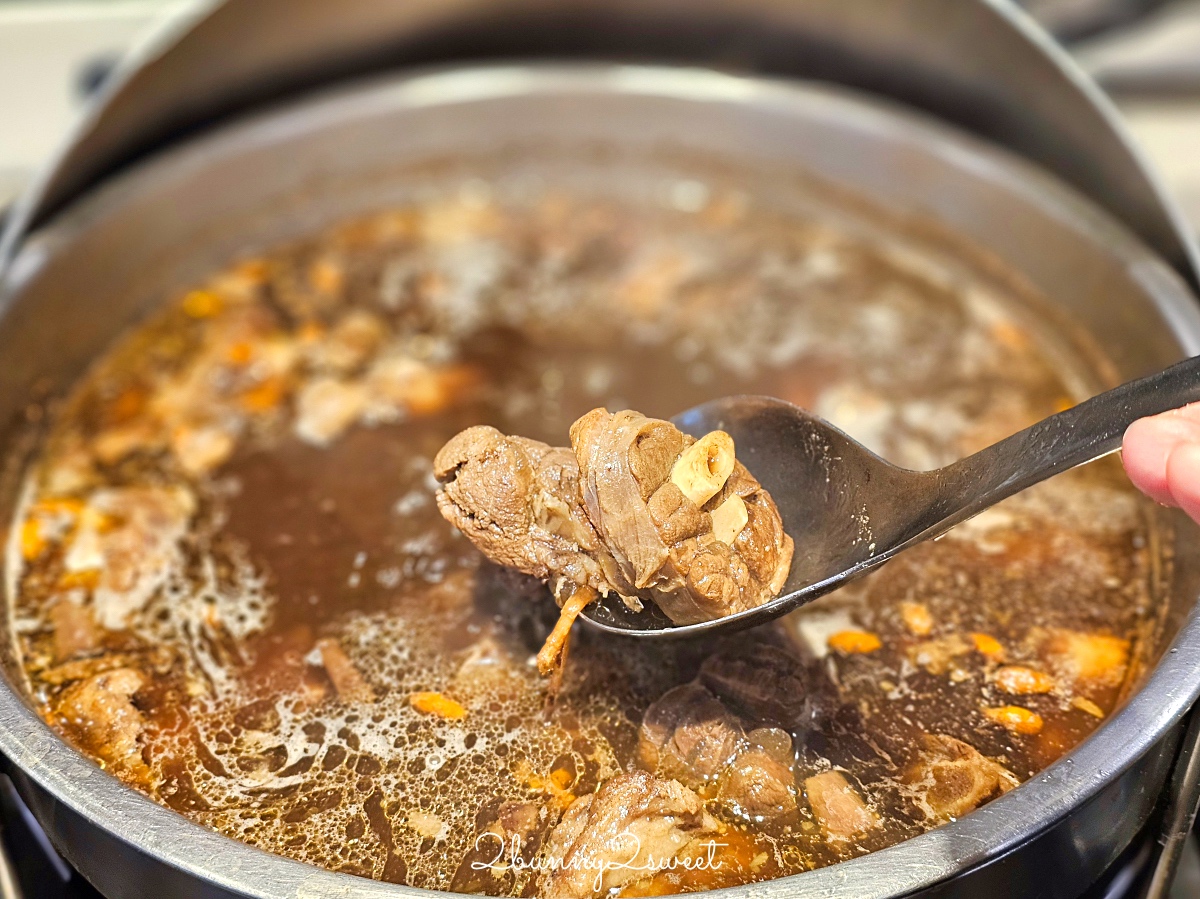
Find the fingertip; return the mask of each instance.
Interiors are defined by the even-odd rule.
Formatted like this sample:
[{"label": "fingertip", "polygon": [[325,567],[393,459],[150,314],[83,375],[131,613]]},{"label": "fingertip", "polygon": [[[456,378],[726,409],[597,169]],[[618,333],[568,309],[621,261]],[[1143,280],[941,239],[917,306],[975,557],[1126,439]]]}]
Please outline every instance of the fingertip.
[{"label": "fingertip", "polygon": [[1158,417],[1136,420],[1124,433],[1122,448],[1122,462],[1129,478],[1137,488],[1159,503],[1174,504],[1173,494],[1168,484],[1168,460],[1181,438],[1171,424]]},{"label": "fingertip", "polygon": [[1178,506],[1192,519],[1200,522],[1200,443],[1178,443],[1170,453],[1166,466],[1167,482],[1174,505]]}]

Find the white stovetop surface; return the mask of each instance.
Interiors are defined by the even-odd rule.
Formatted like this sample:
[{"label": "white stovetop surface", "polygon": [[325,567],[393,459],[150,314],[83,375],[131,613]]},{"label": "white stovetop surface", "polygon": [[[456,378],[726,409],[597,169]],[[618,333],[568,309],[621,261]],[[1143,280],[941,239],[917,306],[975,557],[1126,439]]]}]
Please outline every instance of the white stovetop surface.
[{"label": "white stovetop surface", "polygon": [[29,0],[0,2],[0,205],[9,202],[40,163],[49,156],[64,138],[82,103],[81,82],[88,68],[119,57],[158,19],[188,0]]}]

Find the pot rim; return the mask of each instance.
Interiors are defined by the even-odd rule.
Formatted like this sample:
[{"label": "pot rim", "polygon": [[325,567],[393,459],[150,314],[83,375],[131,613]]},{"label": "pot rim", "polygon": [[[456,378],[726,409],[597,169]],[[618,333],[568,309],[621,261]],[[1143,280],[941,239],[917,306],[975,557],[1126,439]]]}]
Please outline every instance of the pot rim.
[{"label": "pot rim", "polygon": [[[500,26],[535,11],[541,23],[526,31],[539,32],[547,5],[536,0],[416,0],[385,9],[371,0],[343,0],[335,12],[318,0],[194,0],[159,22],[123,59],[50,160],[12,208],[0,232],[0,269],[10,260],[29,231],[43,226],[60,209],[116,170],[168,141],[267,98],[260,89],[269,83],[292,97],[332,78],[362,77],[384,66],[471,65],[474,59],[563,58],[563,49],[521,42],[496,52],[460,45],[447,49],[370,61],[384,44],[448,26],[454,30],[498,12]],[[1109,210],[1180,271],[1193,290],[1200,286],[1200,247],[1179,206],[1125,126],[1115,105],[1050,33],[1010,0],[895,0],[902,13],[888,26],[898,38],[899,56],[876,73],[873,90],[949,118],[967,130],[980,132],[979,106],[999,86],[1016,117],[988,138],[1037,161]],[[779,18],[792,40],[807,31],[805,9],[816,13],[816,24],[840,22],[836,0],[701,0],[680,22],[730,14],[739,27],[775,21],[776,12],[799,12]],[[656,45],[644,58],[690,66],[723,67],[726,61],[708,40],[677,55],[670,42]],[[607,5],[626,30],[643,30],[641,14],[678,13],[671,0],[615,0]],[[941,110],[923,88],[903,83],[913,62],[935,81],[956,85],[954,107]],[[623,58],[623,41],[610,35],[587,47],[565,50],[570,58]],[[965,70],[932,60],[947,50],[956,57],[961,46],[1004,47],[999,60],[987,51],[975,55]],[[810,77],[803,50],[784,65],[769,64],[763,74],[793,78]],[[292,41],[271,44],[278,53],[262,55],[262,41],[271,36],[271,23],[283,19],[293,23]],[[829,73],[817,66],[815,77],[858,84],[852,71]],[[208,60],[217,56],[230,63],[215,82]],[[214,105],[192,102],[197,91],[219,94]],[[565,0],[560,10],[596,8],[585,0]],[[923,26],[924,15],[938,6],[933,30]],[[857,39],[844,46],[855,56]],[[893,53],[867,51],[881,60]],[[1078,166],[1079,153],[1090,164]],[[1104,171],[1088,173],[1095,163]]]},{"label": "pot rim", "polygon": [[[18,290],[25,274],[37,268],[38,247],[48,247],[123,193],[121,187],[161,168],[181,168],[250,141],[270,145],[314,129],[388,110],[493,99],[520,94],[616,93],[708,103],[753,103],[776,114],[850,118],[857,130],[924,144],[947,163],[1001,183],[1050,215],[1068,222],[1108,248],[1134,272],[1187,352],[1200,352],[1200,309],[1177,274],[1106,213],[1028,161],[913,111],[835,86],[716,73],[712,70],[660,66],[588,64],[517,64],[457,67],[416,74],[391,74],[327,91],[225,124],[141,163],[87,194],[35,235],[21,255],[33,251],[28,267],[18,256],[8,274]],[[1031,839],[1095,796],[1106,782],[1132,766],[1185,714],[1200,691],[1200,612],[1193,608],[1171,645],[1134,695],[1087,740],[1029,781],[964,818],[882,850],[835,865],[766,882],[711,891],[719,899],[764,899],[794,895],[888,899],[922,890],[998,858]],[[269,853],[213,831],[159,804],[105,772],[58,737],[4,679],[0,687],[0,752],[28,778],[85,820],[175,868],[236,893],[253,897],[446,895],[440,892],[353,877]],[[8,310],[10,299],[0,298],[0,317]]]}]

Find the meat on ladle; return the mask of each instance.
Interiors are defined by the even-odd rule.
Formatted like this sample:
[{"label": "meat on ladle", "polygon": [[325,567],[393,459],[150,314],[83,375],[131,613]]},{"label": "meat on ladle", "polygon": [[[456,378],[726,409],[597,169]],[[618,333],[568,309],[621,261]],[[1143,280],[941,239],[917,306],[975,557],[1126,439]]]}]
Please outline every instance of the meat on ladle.
[{"label": "meat on ladle", "polygon": [[793,543],[769,494],[736,458],[733,439],[716,429],[695,440],[668,422],[629,411],[611,413],[598,408],[578,419],[570,430],[571,448],[556,447],[482,426],[469,428],[450,440],[434,459],[442,514],[492,560],[547,581],[563,611],[538,661],[544,673],[557,666],[573,618],[596,596],[614,596],[635,613],[651,602],[676,624],[687,625],[745,611],[772,599],[784,585],[792,559]]}]

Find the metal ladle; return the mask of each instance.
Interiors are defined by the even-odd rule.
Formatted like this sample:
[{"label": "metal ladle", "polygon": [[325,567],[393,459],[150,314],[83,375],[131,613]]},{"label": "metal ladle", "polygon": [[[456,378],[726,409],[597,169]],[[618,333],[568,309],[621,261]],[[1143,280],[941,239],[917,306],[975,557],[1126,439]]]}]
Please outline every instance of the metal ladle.
[{"label": "metal ladle", "polygon": [[770,621],[871,571],[909,547],[938,536],[1002,500],[1055,475],[1119,450],[1124,432],[1134,421],[1200,400],[1200,359],[1198,355],[1150,376],[1121,385],[1044,420],[949,466],[930,471],[912,471],[889,463],[829,423],[788,402],[761,396],[726,397],[693,408],[671,419],[682,431],[697,437],[716,429],[733,436],[738,458],[776,500],[787,533],[795,540],[795,555],[788,579],[779,597],[753,609],[698,624],[675,625],[652,604],[633,613],[615,595],[586,607],[581,617],[600,630],[644,638],[678,638],[740,630]]}]

